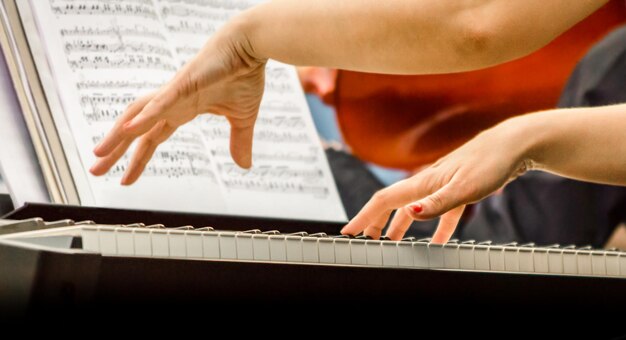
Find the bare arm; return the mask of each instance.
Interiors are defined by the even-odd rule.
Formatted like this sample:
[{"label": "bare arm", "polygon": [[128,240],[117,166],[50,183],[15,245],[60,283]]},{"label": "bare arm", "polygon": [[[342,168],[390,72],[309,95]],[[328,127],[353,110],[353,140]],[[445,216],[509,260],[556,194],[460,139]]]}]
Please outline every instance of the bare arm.
[{"label": "bare arm", "polygon": [[116,124],[94,151],[99,158],[90,171],[95,175],[103,175],[121,158],[134,140],[140,140],[121,184],[131,184],[137,180],[158,146],[176,131],[178,127],[202,113],[208,112],[226,116],[231,126],[231,154],[236,163],[243,167],[250,167],[254,126],[263,94],[265,63],[270,58],[294,64],[324,66],[364,71],[405,74],[454,72],[485,67],[525,55],[545,44],[608,1],[603,0],[301,0],[274,0],[244,12],[209,39],[201,51],[180,70],[175,77],[158,91],[136,101],[116,120]]},{"label": "bare arm", "polygon": [[538,49],[605,4],[608,0],[397,0],[390,1],[370,0],[296,0],[275,0],[259,6],[243,14],[240,18],[256,55],[262,58],[270,58],[298,65],[321,66],[381,73],[419,74],[456,72],[482,68],[520,57]]},{"label": "bare arm", "polygon": [[626,185],[626,104],[611,106],[560,110],[519,117],[518,123],[527,133],[534,146],[528,151],[528,157],[531,161],[533,168],[541,169],[567,177],[586,181],[609,184]]}]

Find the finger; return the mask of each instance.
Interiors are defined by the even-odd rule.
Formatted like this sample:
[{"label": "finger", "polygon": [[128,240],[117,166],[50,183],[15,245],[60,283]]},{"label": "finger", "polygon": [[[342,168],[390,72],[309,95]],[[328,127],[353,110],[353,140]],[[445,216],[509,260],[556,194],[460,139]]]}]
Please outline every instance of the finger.
[{"label": "finger", "polygon": [[142,111],[144,107],[151,99],[153,95],[144,96],[138,99],[128,106],[124,113],[117,119],[113,127],[98,145],[94,148],[94,154],[99,157],[104,157],[115,150],[119,144],[125,141],[125,135],[123,127],[124,125]]},{"label": "finger", "polygon": [[155,127],[158,122],[163,119],[167,111],[174,103],[176,99],[176,91],[171,90],[171,86],[167,86],[152,98],[135,117],[125,123],[122,128],[124,133],[128,135],[137,136],[143,135]]},{"label": "finger", "polygon": [[254,130],[254,126],[256,118],[256,113],[253,117],[242,119],[228,117],[228,120],[231,126],[230,147],[231,156],[237,165],[248,170],[252,165],[252,150]]},{"label": "finger", "polygon": [[428,220],[439,216],[454,208],[466,203],[462,200],[461,191],[454,183],[450,182],[435,192],[416,202],[409,205],[405,210],[414,220]]},{"label": "finger", "polygon": [[399,240],[403,238],[413,221],[413,219],[407,213],[403,208],[397,209],[393,219],[388,230],[386,234],[390,239],[395,240]]},{"label": "finger", "polygon": [[386,214],[383,214],[376,220],[370,225],[369,225],[364,229],[363,234],[372,238],[373,239],[379,239],[385,226],[386,225],[390,215],[390,212]]},{"label": "finger", "polygon": [[453,209],[442,215],[440,219],[439,224],[434,234],[431,242],[437,244],[444,244],[449,241],[454,232],[465,209],[465,205],[461,205]]},{"label": "finger", "polygon": [[168,138],[175,132],[176,128],[171,126],[164,121],[162,121],[156,126],[141,138],[134,153],[130,163],[121,181],[121,185],[131,185],[140,177],[159,144],[160,144]]},{"label": "finger", "polygon": [[392,210],[415,201],[425,196],[425,187],[416,184],[420,182],[413,179],[416,177],[412,178],[398,182],[376,193],[365,205],[361,210],[341,231],[342,234],[357,235],[366,228],[371,225],[385,214],[389,214]]},{"label": "finger", "polygon": [[93,175],[98,176],[103,175],[108,172],[113,165],[122,157],[132,143],[133,139],[127,138],[122,141],[113,151],[104,157],[99,158],[89,170]]}]

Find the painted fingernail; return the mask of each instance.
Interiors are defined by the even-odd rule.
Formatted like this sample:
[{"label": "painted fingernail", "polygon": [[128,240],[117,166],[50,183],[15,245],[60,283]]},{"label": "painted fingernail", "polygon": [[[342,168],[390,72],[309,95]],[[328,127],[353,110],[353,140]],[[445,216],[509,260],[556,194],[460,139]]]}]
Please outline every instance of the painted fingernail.
[{"label": "painted fingernail", "polygon": [[414,213],[418,214],[422,212],[423,210],[423,208],[421,204],[417,203],[409,206]]}]

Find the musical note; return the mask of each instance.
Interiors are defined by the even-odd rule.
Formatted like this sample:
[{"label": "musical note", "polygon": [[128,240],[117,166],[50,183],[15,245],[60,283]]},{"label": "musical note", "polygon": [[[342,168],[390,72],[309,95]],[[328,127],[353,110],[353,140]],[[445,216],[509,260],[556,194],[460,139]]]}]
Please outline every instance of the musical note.
[{"label": "musical note", "polygon": [[124,16],[141,17],[153,19],[157,20],[157,14],[151,6],[149,6],[151,2],[148,0],[137,0],[133,1],[124,1],[125,4],[119,3],[115,4],[103,3],[100,1],[82,1],[78,3],[69,2],[64,5],[55,5],[54,2],[51,4],[52,12],[57,15],[105,15]]},{"label": "musical note", "polygon": [[171,63],[163,61],[161,58],[157,57],[138,55],[122,55],[118,56],[82,56],[78,59],[68,60],[70,68],[74,70],[81,69],[150,69],[168,71],[174,71],[177,69]]},{"label": "musical note", "polygon": [[76,83],[76,88],[80,90],[103,89],[111,90],[113,89],[117,89],[121,90],[126,89],[137,89],[141,90],[146,89],[153,89],[157,88],[162,85],[160,82],[142,81],[114,80],[106,80],[88,79],[86,80],[81,80]]},{"label": "musical note", "polygon": [[143,25],[134,25],[130,27],[124,27],[116,26],[113,22],[112,24],[105,27],[75,26],[62,29],[59,31],[62,37],[72,37],[76,36],[83,37],[90,37],[94,38],[99,36],[123,37],[127,38],[136,37],[157,39],[165,42],[167,39],[163,33],[157,30],[151,29]]},{"label": "musical note", "polygon": [[74,40],[74,41],[66,43],[65,47],[66,53],[81,52],[96,52],[119,53],[130,53],[153,54],[162,56],[173,57],[170,49],[159,45],[142,42],[129,42],[123,43],[119,42],[113,43],[96,43],[90,40]]},{"label": "musical note", "polygon": [[307,185],[298,183],[281,181],[262,181],[237,178],[222,179],[226,187],[231,190],[243,190],[270,193],[297,194],[308,194],[317,197],[325,197],[329,194],[329,190],[327,187],[318,185]]}]

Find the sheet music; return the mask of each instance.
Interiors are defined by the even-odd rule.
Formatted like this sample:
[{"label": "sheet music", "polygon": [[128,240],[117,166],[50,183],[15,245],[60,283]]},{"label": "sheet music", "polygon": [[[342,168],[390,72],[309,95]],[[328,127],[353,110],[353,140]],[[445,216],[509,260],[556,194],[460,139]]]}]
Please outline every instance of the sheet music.
[{"label": "sheet music", "polygon": [[129,103],[139,96],[157,88],[172,77],[176,70],[202,46],[209,36],[235,14],[259,1],[231,0],[113,0],[109,1],[77,0],[48,0],[45,6],[39,1],[31,0],[47,51],[67,120],[72,131],[83,167],[72,170],[89,181],[91,195],[80,199],[87,205],[216,213],[339,221],[346,219],[327,161],[319,141],[294,68],[272,61],[268,64],[266,90],[255,133],[253,167],[249,172],[239,168],[233,162],[228,152],[229,127],[224,118],[212,115],[203,115],[178,131],[170,140],[160,146],[141,179],[131,187],[122,187],[118,184],[128,162],[129,152],[105,177],[97,178],[89,175],[86,170],[95,160],[92,150]]}]

